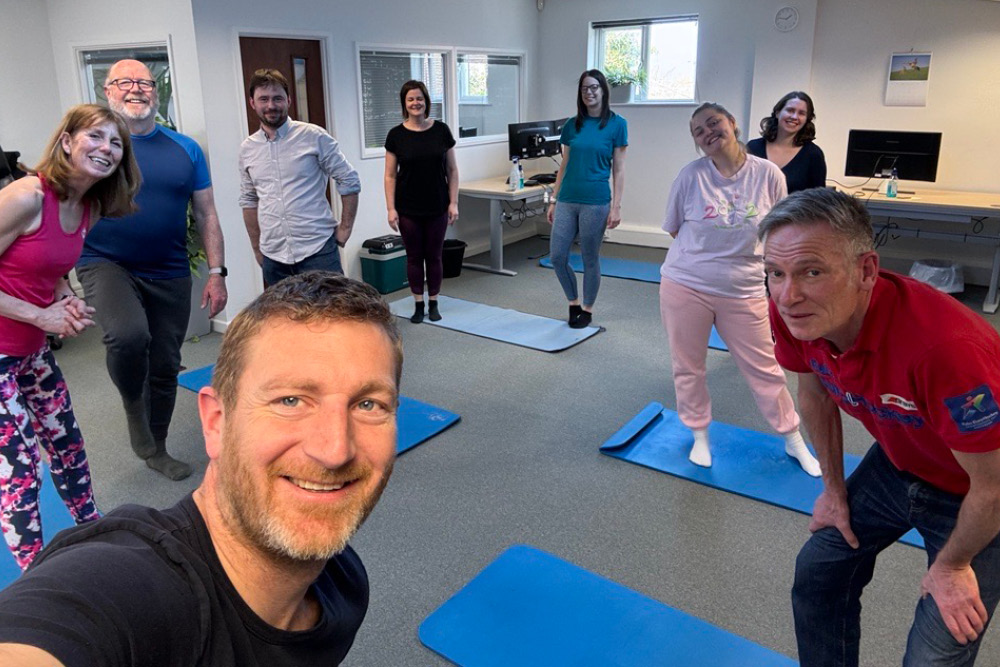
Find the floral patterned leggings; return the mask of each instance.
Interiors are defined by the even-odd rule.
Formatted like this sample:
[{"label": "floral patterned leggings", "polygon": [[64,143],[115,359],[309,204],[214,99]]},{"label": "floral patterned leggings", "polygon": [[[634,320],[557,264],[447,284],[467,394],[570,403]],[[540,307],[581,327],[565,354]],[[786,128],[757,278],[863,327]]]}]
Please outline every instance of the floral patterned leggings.
[{"label": "floral patterned leggings", "polygon": [[39,445],[47,452],[52,476],[59,493],[77,524],[101,517],[94,502],[90,473],[83,440],[73,413],[67,386],[47,344],[33,354],[23,357],[0,356],[0,520],[5,540],[22,570],[26,569],[43,545],[41,518],[39,511],[40,469]]}]

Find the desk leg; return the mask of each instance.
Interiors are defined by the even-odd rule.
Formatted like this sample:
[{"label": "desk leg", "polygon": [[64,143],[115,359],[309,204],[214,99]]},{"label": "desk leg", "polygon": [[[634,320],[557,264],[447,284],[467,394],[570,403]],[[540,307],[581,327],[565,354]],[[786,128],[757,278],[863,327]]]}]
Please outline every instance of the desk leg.
[{"label": "desk leg", "polygon": [[998,309],[998,301],[1000,301],[998,297],[998,279],[1000,279],[1000,247],[996,247],[994,253],[991,278],[987,296],[983,306],[983,311],[987,313],[996,313]]},{"label": "desk leg", "polygon": [[516,272],[503,268],[503,223],[501,202],[496,199],[490,199],[490,266],[471,263],[463,263],[464,268],[507,276],[515,276]]}]

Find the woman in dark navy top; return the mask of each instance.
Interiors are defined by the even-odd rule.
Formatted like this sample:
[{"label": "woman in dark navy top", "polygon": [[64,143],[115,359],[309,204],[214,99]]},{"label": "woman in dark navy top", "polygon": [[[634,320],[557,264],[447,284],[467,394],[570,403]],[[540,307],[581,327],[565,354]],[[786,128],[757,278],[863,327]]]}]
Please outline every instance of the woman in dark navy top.
[{"label": "woman in dark navy top", "polygon": [[774,107],[770,116],[763,119],[760,124],[762,137],[747,142],[747,152],[775,163],[785,175],[789,194],[797,191],[815,187],[824,187],[826,179],[826,164],[823,152],[813,141],[815,134],[814,118],[815,114],[813,102],[809,95],[801,91],[793,91],[782,97]]}]

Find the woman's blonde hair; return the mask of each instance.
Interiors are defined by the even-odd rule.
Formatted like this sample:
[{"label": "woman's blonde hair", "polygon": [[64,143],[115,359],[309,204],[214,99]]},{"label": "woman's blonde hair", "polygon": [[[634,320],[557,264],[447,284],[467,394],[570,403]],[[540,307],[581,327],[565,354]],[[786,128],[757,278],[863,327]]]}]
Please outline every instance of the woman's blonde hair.
[{"label": "woman's blonde hair", "polygon": [[113,173],[94,184],[85,194],[85,199],[97,204],[101,216],[120,217],[137,211],[134,199],[141,184],[141,175],[134,156],[129,129],[123,118],[112,110],[93,104],[73,106],[66,114],[48,142],[42,159],[34,168],[26,171],[33,174],[41,174],[60,200],[65,200],[69,195],[69,182],[74,170],[68,155],[62,146],[63,134],[71,135],[109,121],[116,126],[122,141],[122,159]]}]

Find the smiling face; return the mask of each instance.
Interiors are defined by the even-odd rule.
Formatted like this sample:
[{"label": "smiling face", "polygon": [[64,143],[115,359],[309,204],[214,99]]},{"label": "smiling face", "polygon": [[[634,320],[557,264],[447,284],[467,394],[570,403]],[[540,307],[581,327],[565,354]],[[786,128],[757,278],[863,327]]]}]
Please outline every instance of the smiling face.
[{"label": "smiling face", "polygon": [[706,108],[694,115],[690,122],[690,130],[697,147],[707,156],[713,156],[733,146],[737,141],[735,120],[714,109]]},{"label": "smiling face", "polygon": [[591,116],[599,116],[602,108],[603,96],[603,91],[599,81],[593,77],[587,76],[582,79],[580,86],[580,92],[582,101]]},{"label": "smiling face", "polygon": [[422,122],[427,116],[427,108],[426,101],[422,92],[419,88],[414,88],[407,91],[404,99],[404,103],[409,119],[418,123]]},{"label": "smiling face", "polygon": [[274,84],[255,87],[250,103],[262,124],[272,129],[276,129],[282,126],[288,118],[289,102],[288,96],[283,87]]},{"label": "smiling face", "polygon": [[272,556],[299,561],[322,561],[341,551],[377,502],[390,476],[395,456],[397,388],[394,349],[386,333],[376,325],[346,320],[299,323],[279,318],[267,322],[248,344],[245,367],[237,385],[237,400],[222,418],[221,437],[206,429],[207,452],[219,468],[215,474],[220,509],[231,533],[244,543]]},{"label": "smiling face", "polygon": [[60,138],[62,148],[68,157],[68,161],[77,174],[96,181],[105,178],[113,173],[123,158],[123,140],[117,126],[109,121],[78,130],[72,134],[64,132]]},{"label": "smiling face", "polygon": [[797,134],[809,120],[809,110],[808,105],[804,100],[797,98],[790,98],[778,113],[777,118],[778,122],[777,126],[779,135],[789,136]]},{"label": "smiling face", "polygon": [[852,346],[861,328],[878,272],[878,255],[872,250],[856,256],[849,250],[850,244],[826,224],[786,224],[770,232],[765,239],[764,252],[765,268],[769,293],[784,323],[795,338],[808,341],[825,338],[843,352]]},{"label": "smiling face", "polygon": [[123,60],[114,64],[108,74],[108,82],[104,89],[110,108],[131,121],[147,121],[153,119],[159,104],[158,95],[155,87],[148,91],[141,90],[138,84],[132,83],[130,88],[123,90],[117,85],[110,83],[116,80],[126,86],[125,80],[140,81],[154,81],[149,69],[140,62],[132,60]]}]

